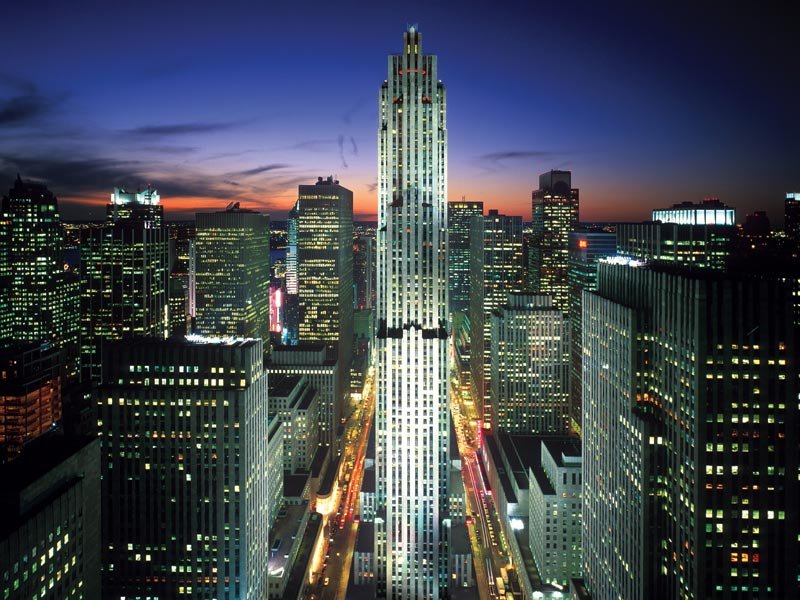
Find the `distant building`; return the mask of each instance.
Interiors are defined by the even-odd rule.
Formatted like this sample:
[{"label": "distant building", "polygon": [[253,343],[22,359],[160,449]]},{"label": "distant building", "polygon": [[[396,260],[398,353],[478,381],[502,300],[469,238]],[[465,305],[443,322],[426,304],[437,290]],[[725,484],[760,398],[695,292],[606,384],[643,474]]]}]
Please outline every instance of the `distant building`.
[{"label": "distant building", "polygon": [[0,347],[10,342],[49,343],[63,352],[65,377],[76,378],[79,366],[79,307],[80,297],[79,282],[73,274],[65,270],[64,231],[58,210],[57,197],[43,185],[23,180],[18,176],[13,186],[3,198],[0,213]]},{"label": "distant building", "polygon": [[449,313],[460,311],[465,312],[469,310],[471,246],[470,235],[472,218],[476,216],[482,217],[484,208],[482,201],[470,201],[462,200],[448,202],[448,274],[449,296]]},{"label": "distant building", "polygon": [[179,223],[172,223],[168,227],[169,239],[169,335],[184,335],[192,332],[191,325],[194,316],[195,298],[194,275],[192,271],[195,251],[195,224]]},{"label": "distant building", "polygon": [[62,417],[62,354],[56,347],[32,343],[10,345],[0,351],[0,464],[20,455],[25,445],[52,429]]},{"label": "distant building", "polygon": [[489,400],[491,363],[490,357],[491,345],[491,312],[506,302],[508,293],[521,291],[524,284],[522,254],[522,217],[500,215],[497,210],[490,210],[488,215],[473,217],[471,223],[471,251],[469,328],[470,334],[470,367],[474,389],[474,396],[478,402],[478,414],[484,424],[492,423]]},{"label": "distant building", "polygon": [[100,456],[98,439],[66,436],[59,433],[49,433],[28,446],[16,460],[0,466],[2,489],[0,493],[0,573],[0,596],[6,600],[27,600],[33,598],[101,598],[100,585],[101,559],[100,530]]},{"label": "distant building", "polygon": [[596,286],[597,272],[597,261],[601,258],[614,255],[616,250],[616,234],[607,232],[578,230],[569,234],[569,307],[570,337],[570,431],[580,434],[581,428],[582,390],[581,386],[582,354],[582,295],[584,290],[594,290]]},{"label": "distant building", "polygon": [[657,589],[659,597],[726,598],[740,594],[775,597],[797,597],[798,533],[797,510],[800,417],[796,400],[798,393],[798,328],[794,325],[790,282],[768,274],[679,269],[611,258],[600,260],[597,289],[583,296],[583,578],[593,598],[650,598]]},{"label": "distant building", "polygon": [[671,208],[652,209],[651,216],[653,222],[671,223],[681,225],[701,225],[734,226],[736,222],[735,209],[727,206],[717,198],[706,198],[700,203],[695,203],[688,201],[675,204]]},{"label": "distant building", "polygon": [[300,185],[294,210],[297,227],[297,267],[299,322],[299,342],[323,341],[336,353],[339,375],[338,403],[344,403],[349,394],[349,375],[353,338],[354,285],[353,266],[353,193],[331,177],[325,178],[320,177],[315,185]]},{"label": "distant building", "polygon": [[355,294],[355,308],[358,310],[373,309],[376,301],[376,258],[375,241],[372,237],[360,236],[353,241],[353,274]]},{"label": "distant building", "polygon": [[298,278],[297,212],[295,205],[289,212],[287,220],[286,280],[286,287],[287,291],[284,332],[281,342],[285,345],[296,345],[299,341],[299,302],[298,295],[299,291]]},{"label": "distant building", "polygon": [[270,223],[268,215],[240,208],[239,203],[232,203],[226,210],[212,213],[197,213],[195,250],[196,262],[196,329],[201,335],[251,337],[265,340],[265,352],[269,352],[269,296],[270,274]]},{"label": "distant building", "polygon": [[796,243],[800,244],[800,192],[790,192],[785,194],[784,213],[784,230],[787,236]]},{"label": "distant building", "polygon": [[569,322],[550,296],[512,293],[507,296],[507,302],[491,313],[490,376],[490,401],[493,430],[501,429],[509,433],[536,434],[565,434],[568,428],[569,372]]},{"label": "distant building", "polygon": [[185,339],[139,339],[114,344],[107,349],[102,385],[97,394],[102,446],[103,547],[104,551],[103,597],[175,597],[185,594],[224,599],[262,599],[267,593],[268,527],[274,517],[268,513],[274,488],[267,476],[274,476],[274,457],[268,456],[271,424],[268,418],[267,375],[263,368],[262,340],[193,337]]},{"label": "distant building", "polygon": [[99,381],[102,369],[101,363],[105,344],[123,338],[138,336],[164,337],[169,331],[168,310],[169,248],[167,232],[162,223],[163,211],[157,191],[149,187],[141,192],[129,192],[117,187],[111,195],[111,202],[107,207],[107,220],[102,227],[81,229],[81,365],[85,381]]},{"label": "distant building", "polygon": [[338,451],[338,440],[342,414],[342,406],[337,400],[338,396],[336,392],[339,388],[339,370],[336,360],[328,357],[327,348],[324,342],[306,343],[296,346],[276,346],[267,366],[270,376],[281,375],[305,375],[311,385],[318,393],[319,419],[319,435],[320,443],[333,448],[335,456]]},{"label": "distant building", "polygon": [[765,211],[755,211],[752,213],[748,213],[742,225],[742,231],[745,236],[749,238],[767,238],[771,232],[771,227],[769,219]]},{"label": "distant building", "polygon": [[284,439],[284,469],[292,473],[309,470],[319,444],[319,407],[317,390],[310,385],[308,378],[304,375],[270,374],[269,383],[270,415],[273,415],[283,423]]},{"label": "distant building", "polygon": [[581,556],[581,467],[582,461],[580,443],[577,439],[542,439],[541,465],[530,470],[529,515],[529,538],[531,550],[543,583],[566,587],[571,578],[579,577],[582,571]]},{"label": "distant building", "polygon": [[562,312],[569,313],[569,285],[568,281],[569,261],[569,233],[577,229],[579,217],[579,190],[571,187],[571,172],[552,170],[539,176],[539,189],[532,192],[532,228],[529,271],[529,284],[533,292],[552,296],[555,304]]}]

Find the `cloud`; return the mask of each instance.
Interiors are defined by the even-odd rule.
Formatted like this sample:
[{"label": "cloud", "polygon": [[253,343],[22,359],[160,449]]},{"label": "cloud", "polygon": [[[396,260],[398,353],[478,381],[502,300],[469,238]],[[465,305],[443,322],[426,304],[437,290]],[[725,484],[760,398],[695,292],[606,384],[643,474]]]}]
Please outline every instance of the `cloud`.
[{"label": "cloud", "polygon": [[209,133],[219,131],[228,130],[238,125],[238,123],[230,122],[210,122],[206,123],[198,122],[190,122],[186,123],[179,123],[159,125],[147,125],[125,130],[126,134],[142,137],[155,137],[177,135],[189,135],[201,133]]},{"label": "cloud", "polygon": [[197,151],[201,148],[194,146],[161,145],[152,145],[148,146],[142,146],[143,151],[167,154],[189,154]]},{"label": "cloud", "polygon": [[361,100],[346,109],[342,115],[342,119],[345,124],[350,124],[352,121],[354,116],[365,106],[366,102],[365,100]]},{"label": "cloud", "polygon": [[0,99],[0,127],[14,127],[23,126],[34,122],[51,111],[57,103],[56,98],[49,98],[42,94],[34,83],[14,76],[0,73],[0,85],[13,90],[11,97]]},{"label": "cloud", "polygon": [[64,158],[53,155],[51,156],[32,156],[24,157],[0,156],[0,163],[3,172],[20,172],[24,177],[41,181],[47,184],[56,195],[82,196],[96,194],[100,191],[110,191],[114,186],[134,185],[146,181],[144,164],[139,161],[97,158]]},{"label": "cloud", "polygon": [[352,154],[354,155],[358,155],[358,148],[355,140],[353,136],[350,136],[351,148]]},{"label": "cloud", "polygon": [[327,152],[331,146],[337,143],[337,140],[333,139],[312,139],[298,142],[294,145],[289,147],[289,149],[297,149],[312,152]]},{"label": "cloud", "polygon": [[284,169],[289,167],[289,165],[281,163],[273,163],[245,170],[237,171],[230,174],[230,176],[248,177],[271,171]]},{"label": "cloud", "polygon": [[373,183],[367,184],[365,184],[369,192],[375,192],[377,189],[378,185],[377,178]]},{"label": "cloud", "polygon": [[549,159],[558,156],[563,156],[565,152],[557,152],[538,150],[509,150],[485,154],[478,157],[481,161],[500,162],[508,160],[535,158]]}]

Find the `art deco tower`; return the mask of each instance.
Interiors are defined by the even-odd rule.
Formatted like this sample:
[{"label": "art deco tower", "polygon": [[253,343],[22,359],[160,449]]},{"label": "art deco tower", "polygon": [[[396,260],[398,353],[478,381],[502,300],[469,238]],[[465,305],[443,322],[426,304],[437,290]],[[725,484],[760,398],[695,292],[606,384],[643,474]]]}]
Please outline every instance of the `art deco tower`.
[{"label": "art deco tower", "polygon": [[378,386],[376,414],[377,433],[376,460],[377,468],[375,546],[377,596],[394,599],[439,598],[447,593],[447,521],[449,430],[447,370],[447,321],[448,299],[447,268],[447,146],[445,89],[437,77],[437,57],[422,54],[421,35],[413,25],[404,35],[402,54],[388,56],[388,77],[380,91],[378,244],[377,317]]}]

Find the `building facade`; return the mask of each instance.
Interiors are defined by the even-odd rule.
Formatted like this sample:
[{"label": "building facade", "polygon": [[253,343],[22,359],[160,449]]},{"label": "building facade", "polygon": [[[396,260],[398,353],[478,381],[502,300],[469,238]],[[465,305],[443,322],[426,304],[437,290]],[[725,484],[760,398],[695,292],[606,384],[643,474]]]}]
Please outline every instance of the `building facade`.
[{"label": "building facade", "polygon": [[581,374],[582,356],[582,298],[583,290],[594,290],[596,286],[597,272],[597,261],[601,258],[614,255],[616,248],[616,233],[589,230],[572,232],[569,236],[569,272],[568,276],[569,288],[570,358],[570,389],[569,426],[572,433],[580,434],[582,418],[581,414],[582,402]]},{"label": "building facade", "polygon": [[445,89],[438,77],[437,57],[422,53],[420,33],[414,25],[404,34],[402,53],[389,56],[387,78],[380,89],[379,114],[378,234],[377,329],[376,471],[375,566],[377,596],[393,599],[436,599],[447,596],[449,557],[447,539],[447,517],[449,460],[447,230],[447,134]]},{"label": "building facade", "polygon": [[102,384],[96,396],[102,447],[103,598],[194,596],[224,599],[260,599],[266,597],[270,487],[267,478],[269,425],[266,374],[263,368],[263,341],[192,337],[181,339],[141,339],[122,342],[108,348]]},{"label": "building facade", "polygon": [[796,243],[800,244],[800,192],[789,192],[785,194],[784,209],[784,230],[788,238]]},{"label": "building facade", "polygon": [[448,264],[449,308],[450,314],[459,311],[465,312],[469,310],[471,249],[470,233],[472,217],[483,217],[483,201],[450,201],[448,205]]},{"label": "building facade", "polygon": [[[269,215],[241,208],[238,203],[232,203],[226,210],[212,213],[197,213],[195,248],[196,271],[195,275],[196,295],[196,329],[201,335],[251,337],[269,340],[270,230]],[[268,343],[264,349],[268,352]]]},{"label": "building facade", "polygon": [[319,414],[318,393],[310,384],[308,378],[303,375],[288,375],[272,374],[269,381],[270,415],[276,417],[283,423],[284,439],[283,447],[284,469],[292,473],[309,471],[313,459],[319,445]]},{"label": "building facade", "polygon": [[492,423],[491,404],[489,400],[491,367],[491,312],[505,303],[509,293],[522,291],[524,284],[524,274],[522,248],[522,235],[523,225],[521,217],[500,215],[497,210],[490,210],[488,215],[476,217],[471,220],[470,303],[468,324],[470,340],[470,369],[472,377],[473,395],[478,407],[477,413],[484,426]]},{"label": "building facade", "polygon": [[569,233],[577,229],[579,217],[579,191],[571,186],[571,172],[552,170],[539,176],[539,189],[532,192],[532,230],[530,247],[529,282],[533,292],[552,296],[557,307],[565,313],[569,311],[569,286],[568,282],[569,262]]},{"label": "building facade", "polygon": [[798,405],[792,399],[798,395],[798,330],[792,319],[791,288],[777,277],[657,267],[617,258],[600,261],[596,292],[584,292],[583,554],[584,579],[593,597],[668,598],[793,597],[799,595],[797,578],[799,521],[795,505],[798,492]]},{"label": "building facade", "polygon": [[169,254],[168,234],[163,225],[163,210],[158,192],[150,187],[141,192],[130,192],[116,187],[107,208],[107,220],[103,227],[81,229],[81,367],[85,381],[99,381],[102,371],[102,358],[105,344],[122,338],[138,336],[164,337],[169,330],[168,309]]},{"label": "building facade", "polygon": [[507,295],[507,302],[491,313],[490,375],[490,400],[493,431],[501,429],[509,433],[538,434],[565,434],[568,427],[569,372],[569,324],[564,314],[555,306],[550,296],[514,293]]}]

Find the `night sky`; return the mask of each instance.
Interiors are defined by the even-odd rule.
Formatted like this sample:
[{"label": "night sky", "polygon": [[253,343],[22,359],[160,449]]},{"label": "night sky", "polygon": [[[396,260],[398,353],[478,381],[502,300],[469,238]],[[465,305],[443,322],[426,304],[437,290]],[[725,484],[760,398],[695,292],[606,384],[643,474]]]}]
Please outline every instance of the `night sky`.
[{"label": "night sky", "polygon": [[768,3],[739,13],[727,2],[701,8],[664,2],[659,10],[624,4],[610,10],[595,3],[484,2],[224,2],[83,2],[6,0],[0,9],[3,49],[0,53],[0,190],[5,191],[18,171],[26,178],[43,180],[58,195],[65,218],[100,218],[113,186],[156,185],[170,218],[187,218],[196,210],[220,209],[234,199],[283,219],[300,183],[313,183],[318,175],[334,174],[354,192],[357,217],[370,219],[376,213],[377,90],[386,76],[387,54],[400,52],[405,25],[417,23],[423,35],[423,51],[439,55],[439,75],[448,89],[449,198],[483,199],[487,206],[530,219],[530,195],[540,173],[552,168],[569,168],[580,191],[582,221],[642,220],[652,207],[715,196],[736,207],[740,221],[750,210],[766,209],[774,224],[781,224],[783,193],[800,190],[800,39],[797,18]]}]

